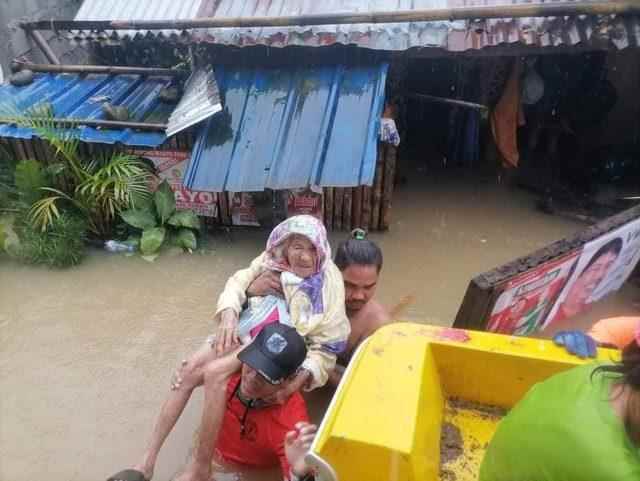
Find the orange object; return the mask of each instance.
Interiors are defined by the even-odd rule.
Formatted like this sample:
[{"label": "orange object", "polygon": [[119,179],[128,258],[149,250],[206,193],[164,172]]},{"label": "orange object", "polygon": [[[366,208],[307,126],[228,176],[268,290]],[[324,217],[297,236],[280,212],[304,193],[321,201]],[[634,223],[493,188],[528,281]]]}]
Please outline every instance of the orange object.
[{"label": "orange object", "polygon": [[503,161],[506,167],[517,167],[519,162],[519,153],[517,143],[517,127],[524,124],[524,118],[521,110],[520,93],[520,62],[516,60],[509,78],[506,84],[502,96],[491,114],[491,128],[496,145],[503,158]]},{"label": "orange object", "polygon": [[603,319],[594,324],[588,334],[600,344],[607,344],[615,346],[620,349],[622,349],[635,340],[636,331],[640,325],[640,317],[632,316],[616,317]]}]

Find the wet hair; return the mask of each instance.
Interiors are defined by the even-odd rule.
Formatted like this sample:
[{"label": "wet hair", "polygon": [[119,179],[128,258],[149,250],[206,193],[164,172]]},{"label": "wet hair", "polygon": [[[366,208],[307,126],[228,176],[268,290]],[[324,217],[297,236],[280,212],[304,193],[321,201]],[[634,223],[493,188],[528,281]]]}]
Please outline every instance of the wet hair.
[{"label": "wet hair", "polygon": [[611,253],[615,254],[617,257],[621,251],[623,243],[621,237],[616,237],[600,247],[596,253],[592,257],[584,268],[581,273],[582,274],[590,268],[598,259],[604,255]]},{"label": "wet hair", "polygon": [[341,271],[346,269],[352,265],[370,266],[374,265],[379,273],[383,264],[383,258],[381,250],[374,242],[366,238],[368,234],[362,229],[354,229],[349,238],[341,242],[338,247],[335,256],[334,262]]},{"label": "wet hair", "polygon": [[621,362],[615,364],[598,366],[592,373],[592,377],[596,374],[612,374],[619,378],[615,381],[620,385],[630,390],[628,401],[625,409],[623,421],[628,435],[632,439],[636,446],[640,445],[640,346],[635,339],[623,349]]}]

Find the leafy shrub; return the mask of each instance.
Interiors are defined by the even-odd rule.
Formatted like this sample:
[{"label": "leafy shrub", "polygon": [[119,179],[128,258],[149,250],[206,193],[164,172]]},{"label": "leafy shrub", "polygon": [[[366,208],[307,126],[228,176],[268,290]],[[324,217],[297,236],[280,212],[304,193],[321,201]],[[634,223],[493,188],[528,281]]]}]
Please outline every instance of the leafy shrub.
[{"label": "leafy shrub", "polygon": [[67,212],[62,212],[54,218],[44,231],[40,227],[35,227],[29,222],[25,220],[19,222],[18,231],[20,242],[19,256],[24,262],[60,268],[68,267],[79,264],[85,256],[86,250],[86,243],[87,225],[83,219]]}]

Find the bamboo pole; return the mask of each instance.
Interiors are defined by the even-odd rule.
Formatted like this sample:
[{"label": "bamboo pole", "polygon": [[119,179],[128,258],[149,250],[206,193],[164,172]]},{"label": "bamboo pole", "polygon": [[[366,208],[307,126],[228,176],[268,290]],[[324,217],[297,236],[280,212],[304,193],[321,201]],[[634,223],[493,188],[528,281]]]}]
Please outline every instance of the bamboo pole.
[{"label": "bamboo pole", "polygon": [[210,28],[277,27],[346,24],[363,24],[422,22],[533,17],[554,17],[588,15],[640,15],[640,4],[636,1],[600,1],[596,2],[578,1],[569,2],[522,4],[513,4],[490,6],[472,6],[451,8],[390,11],[318,14],[290,16],[222,17],[206,17],[194,19],[146,20],[43,20],[20,23],[22,29],[35,30],[92,30],[96,31],[113,30],[182,30]]},{"label": "bamboo pole", "polygon": [[26,160],[27,156],[21,141],[19,140],[13,140],[14,150],[17,152],[19,161],[20,160]]},{"label": "bamboo pole", "polygon": [[[60,118],[35,118],[34,116],[33,120],[37,120],[45,122],[49,122],[58,127],[69,127],[71,128],[79,126],[99,127],[121,129],[129,128],[137,130],[152,131],[165,131],[167,127],[166,124],[119,121],[88,119]],[[0,124],[16,124],[17,119],[13,118],[0,118]]]},{"label": "bamboo pole", "polygon": [[361,226],[364,230],[368,231],[370,229],[371,221],[371,214],[372,208],[371,204],[372,200],[372,186],[363,186],[362,195],[362,211]]},{"label": "bamboo pole", "polygon": [[397,158],[397,148],[392,145],[387,145],[385,163],[381,213],[380,220],[380,230],[388,230],[391,222],[391,211],[392,199],[394,188],[395,177]]},{"label": "bamboo pole", "polygon": [[336,187],[334,190],[334,229],[340,232],[343,228],[342,217],[343,204],[344,196],[344,189]]},{"label": "bamboo pole", "polygon": [[229,196],[227,192],[218,192],[219,203],[220,219],[222,224],[228,226],[232,224],[229,210],[230,202]]},{"label": "bamboo pole", "polygon": [[136,75],[159,76],[172,76],[187,75],[189,72],[183,69],[155,68],[115,66],[87,65],[36,64],[27,62],[19,62],[15,61],[12,63],[21,69],[27,69],[36,72],[68,73],[87,74],[103,74],[114,75],[125,74]]},{"label": "bamboo pole", "polygon": [[35,154],[35,159],[44,164],[49,164],[50,160],[47,155],[46,155],[42,144],[45,143],[39,139],[34,137],[31,141]]},{"label": "bamboo pole", "polygon": [[60,61],[47,42],[39,31],[31,30],[27,30],[28,34],[36,44],[50,63],[56,65],[60,65]]},{"label": "bamboo pole", "polygon": [[378,143],[378,151],[374,181],[372,205],[371,223],[370,228],[372,230],[380,230],[380,215],[382,196],[382,189],[384,170],[384,166],[386,151],[386,144]]},{"label": "bamboo pole", "polygon": [[343,226],[344,230],[348,231],[352,231],[352,202],[353,188],[344,188],[344,196],[343,219]]},{"label": "bamboo pole", "polygon": [[362,195],[363,187],[360,186],[353,189],[353,199],[352,222],[352,228],[362,228]]},{"label": "bamboo pole", "polygon": [[24,149],[28,159],[32,159],[37,160],[35,151],[34,150],[32,142],[30,139],[27,139],[23,140]]},{"label": "bamboo pole", "polygon": [[488,106],[476,103],[454,99],[446,98],[423,94],[413,93],[406,95],[410,98],[414,98],[419,100],[423,100],[431,102],[445,104],[454,106],[459,107],[470,108],[476,110],[487,110],[490,108]]},{"label": "bamboo pole", "polygon": [[324,190],[324,202],[325,206],[324,213],[324,220],[326,228],[330,231],[334,230],[333,229],[333,215],[334,211],[333,207],[334,197],[334,187],[325,187]]}]

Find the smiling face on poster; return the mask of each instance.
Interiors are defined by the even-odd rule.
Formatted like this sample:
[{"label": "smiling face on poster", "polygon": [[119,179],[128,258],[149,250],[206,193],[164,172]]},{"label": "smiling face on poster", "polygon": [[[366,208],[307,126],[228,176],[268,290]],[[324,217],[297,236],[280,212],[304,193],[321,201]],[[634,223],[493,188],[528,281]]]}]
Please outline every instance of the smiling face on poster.
[{"label": "smiling face on poster", "polygon": [[567,319],[588,309],[592,303],[619,289],[627,279],[635,267],[640,257],[640,219],[636,219],[613,231],[591,241],[585,245],[575,270],[559,297],[544,326],[545,328],[554,323]]},{"label": "smiling face on poster", "polygon": [[545,263],[532,270],[519,275],[509,281],[495,303],[487,327],[488,331],[505,334],[520,335],[527,335],[540,329],[544,323],[545,317],[571,273],[572,269],[580,255],[580,251],[576,251],[554,260]]}]

